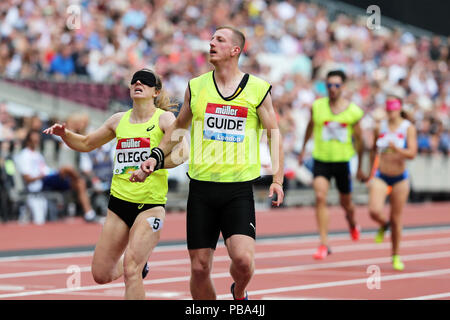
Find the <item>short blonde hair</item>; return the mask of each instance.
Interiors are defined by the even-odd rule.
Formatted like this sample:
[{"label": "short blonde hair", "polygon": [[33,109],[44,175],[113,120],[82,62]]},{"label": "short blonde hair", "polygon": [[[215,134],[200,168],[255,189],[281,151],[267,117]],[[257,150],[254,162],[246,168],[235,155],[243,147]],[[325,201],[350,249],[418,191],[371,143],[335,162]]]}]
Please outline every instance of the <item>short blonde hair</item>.
[{"label": "short blonde hair", "polygon": [[233,38],[233,42],[237,45],[238,45],[240,49],[240,53],[244,50],[245,42],[246,41],[245,36],[240,30],[231,26],[221,26],[216,29],[216,30],[227,29],[232,31]]}]

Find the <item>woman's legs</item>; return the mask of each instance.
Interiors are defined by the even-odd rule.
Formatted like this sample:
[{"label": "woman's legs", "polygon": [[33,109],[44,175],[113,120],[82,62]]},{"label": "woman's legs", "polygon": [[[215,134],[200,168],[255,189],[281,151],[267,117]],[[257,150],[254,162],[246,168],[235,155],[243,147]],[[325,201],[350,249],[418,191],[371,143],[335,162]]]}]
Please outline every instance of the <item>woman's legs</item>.
[{"label": "woman's legs", "polygon": [[94,279],[97,283],[102,284],[108,283],[120,277],[123,273],[123,266],[120,259],[128,243],[129,232],[129,228],[122,219],[110,210],[108,209],[106,219],[99,239],[96,246],[93,258],[91,271]]},{"label": "woman's legs", "polygon": [[160,235],[165,216],[165,211],[162,206],[158,206],[142,212],[137,217],[130,231],[129,238],[129,244],[125,252],[123,263],[125,286],[125,299],[145,299],[145,293],[142,276],[142,270],[150,255],[160,239]]},{"label": "woman's legs", "polygon": [[382,180],[376,177],[374,177],[369,185],[369,201],[368,205],[369,209],[370,217],[376,222],[380,225],[380,227],[375,237],[375,242],[379,243],[384,240],[384,234],[387,228],[388,221],[384,217],[383,212],[386,199],[387,195],[387,184]]},{"label": "woman's legs", "polygon": [[391,230],[392,252],[393,258],[394,268],[398,270],[403,270],[403,264],[398,262],[396,267],[396,261],[400,261],[398,257],[402,231],[402,212],[405,205],[407,201],[410,189],[409,185],[409,181],[406,179],[397,183],[393,186],[390,199],[391,209]]}]

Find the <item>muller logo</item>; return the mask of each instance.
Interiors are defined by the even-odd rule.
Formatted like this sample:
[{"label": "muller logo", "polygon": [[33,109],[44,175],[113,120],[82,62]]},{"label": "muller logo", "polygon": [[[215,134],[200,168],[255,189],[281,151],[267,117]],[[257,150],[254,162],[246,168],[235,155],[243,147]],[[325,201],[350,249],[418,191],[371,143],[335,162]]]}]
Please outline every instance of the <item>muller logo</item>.
[{"label": "muller logo", "polygon": [[238,109],[234,109],[230,106],[225,106],[221,107],[216,107],[215,112],[217,114],[227,115],[236,116],[238,111]]},{"label": "muller logo", "polygon": [[125,149],[132,148],[140,148],[140,140],[128,139],[126,140],[121,142],[121,148]]}]

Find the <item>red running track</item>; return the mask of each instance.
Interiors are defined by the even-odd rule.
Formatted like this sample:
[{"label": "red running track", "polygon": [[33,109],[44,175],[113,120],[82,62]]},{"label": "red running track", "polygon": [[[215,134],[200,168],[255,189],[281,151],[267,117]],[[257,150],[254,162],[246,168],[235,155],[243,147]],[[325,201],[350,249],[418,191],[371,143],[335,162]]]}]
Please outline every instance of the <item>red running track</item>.
[{"label": "red running track", "polygon": [[[330,230],[334,235],[329,238],[334,253],[322,262],[311,259],[318,243],[317,236],[304,237],[299,234],[312,234],[316,232],[313,208],[278,209],[257,213],[257,225],[256,272],[248,288],[250,299],[450,299],[450,203],[435,204],[407,205],[404,215],[405,230],[401,247],[401,254],[407,268],[402,272],[396,272],[391,268],[389,236],[382,245],[373,243],[373,232],[365,232],[359,242],[352,242],[346,232],[347,226],[340,208],[330,208],[331,221]],[[10,224],[0,226],[0,299],[123,299],[124,287],[122,278],[105,285],[99,285],[94,282],[90,273],[91,247],[81,252],[69,252],[71,247],[94,246],[101,229],[100,225],[85,224],[79,218],[41,226]],[[185,245],[160,245],[151,256],[151,272],[144,282],[148,299],[190,299],[189,286],[189,261]],[[229,261],[225,247],[220,243],[215,255],[213,274],[218,299],[232,299],[228,289],[232,281],[228,271]],[[184,230],[185,216],[181,213],[172,213],[167,216],[161,239],[161,244],[173,241],[184,242]],[[357,219],[364,230],[375,230],[376,225],[369,220],[366,207],[357,207]],[[61,248],[62,253],[36,254],[36,251],[25,255],[18,250],[39,250]]]}]

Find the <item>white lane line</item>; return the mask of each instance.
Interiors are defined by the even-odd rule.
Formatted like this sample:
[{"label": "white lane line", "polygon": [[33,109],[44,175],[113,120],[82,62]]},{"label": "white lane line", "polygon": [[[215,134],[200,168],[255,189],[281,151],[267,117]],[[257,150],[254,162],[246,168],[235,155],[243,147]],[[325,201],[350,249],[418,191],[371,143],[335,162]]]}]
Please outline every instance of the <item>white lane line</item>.
[{"label": "white lane line", "polygon": [[[326,282],[304,285],[285,287],[267,289],[261,290],[257,290],[247,293],[251,296],[287,292],[308,290],[341,286],[346,286],[360,284],[367,284],[367,277],[364,278],[346,280]],[[388,281],[401,280],[405,279],[420,278],[442,275],[450,274],[450,269],[439,269],[435,270],[401,274],[397,275],[381,276],[381,283]],[[217,299],[231,298],[231,294],[226,294],[224,295],[218,295]]]},{"label": "white lane line", "polygon": [[[76,292],[64,293],[66,294],[82,296],[90,296],[103,297],[107,296],[114,297],[119,297],[123,298],[125,293],[125,288],[119,289],[113,289],[107,290],[100,292]],[[146,293],[146,297],[156,299],[176,299],[181,297],[190,296],[190,293],[183,292],[167,291],[150,291]]]},{"label": "white lane line", "polygon": [[[67,273],[68,274],[73,272],[67,272],[67,268],[63,269],[43,270],[24,272],[2,274],[0,274],[0,279],[18,278],[23,277],[41,276],[50,275],[63,274]],[[80,267],[80,272],[88,272],[92,271],[90,266],[88,267]]]},{"label": "white lane line", "polygon": [[[391,263],[391,257],[381,257],[383,258],[378,258],[355,260],[335,262],[297,266],[260,269],[255,271],[255,275],[267,274],[288,273],[301,271],[322,269],[342,267],[358,266],[374,264]],[[124,287],[124,282],[110,284],[100,285],[83,286],[71,288],[63,288],[46,290],[28,291],[17,293],[0,294],[0,299],[5,298],[10,298],[37,295],[54,294],[66,293],[74,291],[96,290],[101,289]],[[450,251],[439,252],[401,256],[403,261],[438,259],[446,257],[450,257]],[[145,285],[180,282],[189,281],[190,277],[189,275],[183,276],[168,278],[163,278],[143,281]],[[221,273],[216,273],[212,274],[212,278],[226,278],[230,276],[228,271]],[[345,285],[345,282],[336,281],[334,286]],[[216,297],[220,298],[231,297],[231,294],[218,296]],[[386,276],[382,279],[390,279],[391,276]],[[397,275],[402,279],[401,277],[409,274],[405,274],[403,275]],[[440,269],[443,270],[448,270],[450,274],[450,269]],[[427,274],[423,272],[421,273],[414,273],[417,274]],[[363,281],[367,281],[367,277],[365,277]]]},{"label": "white lane line", "polygon": [[435,294],[422,296],[409,298],[401,299],[404,300],[430,300],[435,299],[446,298],[450,297],[450,292],[446,292],[446,293]]},{"label": "white lane line", "polygon": [[93,255],[93,251],[84,251],[80,252],[56,253],[43,254],[33,255],[16,256],[4,257],[0,257],[0,262],[8,262],[23,261],[38,260],[55,259],[59,259],[84,257],[88,257]]},{"label": "white lane line", "polygon": [[[94,251],[90,250],[85,251],[57,253],[37,254],[4,257],[0,257],[0,262],[26,261],[31,260],[61,259],[83,257],[91,257]],[[315,235],[308,236],[293,236],[278,238],[279,237],[262,239],[257,239],[256,244],[272,245],[279,245],[285,243],[308,243],[312,242],[317,243],[318,239],[318,235]],[[408,230],[403,230],[403,236],[422,234],[423,235],[433,234],[434,235],[450,233],[449,227],[442,227],[436,226],[434,227],[427,227]],[[187,251],[187,248],[185,244],[178,245],[157,246],[153,252]],[[329,235],[329,239],[349,239],[349,234],[339,234],[337,235]],[[371,232],[361,235],[361,239],[372,239],[375,232]],[[225,247],[223,243],[219,241],[218,248],[223,248]]]},{"label": "white lane line", "polygon": [[21,291],[25,290],[25,288],[24,286],[10,285],[0,285],[0,291]]},{"label": "white lane line", "polygon": [[[257,239],[257,243],[267,245],[271,245],[274,239],[280,242],[275,244],[298,242],[296,243],[303,242],[307,243],[312,242],[317,243],[319,237],[318,234],[311,234],[313,235],[301,236],[289,236],[281,238],[275,238]],[[427,235],[450,234],[450,227],[446,226],[435,226],[426,228],[426,227],[414,229],[405,229],[401,232],[403,236]],[[333,235],[329,235],[329,239],[350,239],[349,234],[335,234]],[[360,238],[361,240],[368,239],[373,239],[376,232],[372,230],[372,232],[363,233]],[[389,230],[386,234],[386,239],[388,239],[390,233]]]},{"label": "white lane line", "polygon": [[[390,243],[387,242],[379,244],[372,243],[366,244],[360,244],[344,245],[332,247],[333,253],[346,252],[369,251],[382,250],[390,248]],[[315,251],[315,249],[301,249],[297,250],[289,250],[255,253],[255,259],[264,259],[286,257],[312,255]],[[0,279],[5,279],[25,277],[39,276],[63,274],[69,273],[65,267],[60,269],[44,270],[0,274]],[[412,240],[402,242],[402,248],[405,248],[441,245],[450,243],[450,238],[442,238],[438,239]],[[184,258],[182,259],[175,259],[155,261],[150,261],[150,265],[153,267],[161,267],[179,265],[190,265],[190,259]],[[218,262],[229,261],[230,259],[228,255],[215,256],[213,261]],[[91,267],[87,266],[79,269],[80,272],[91,272]]]}]

